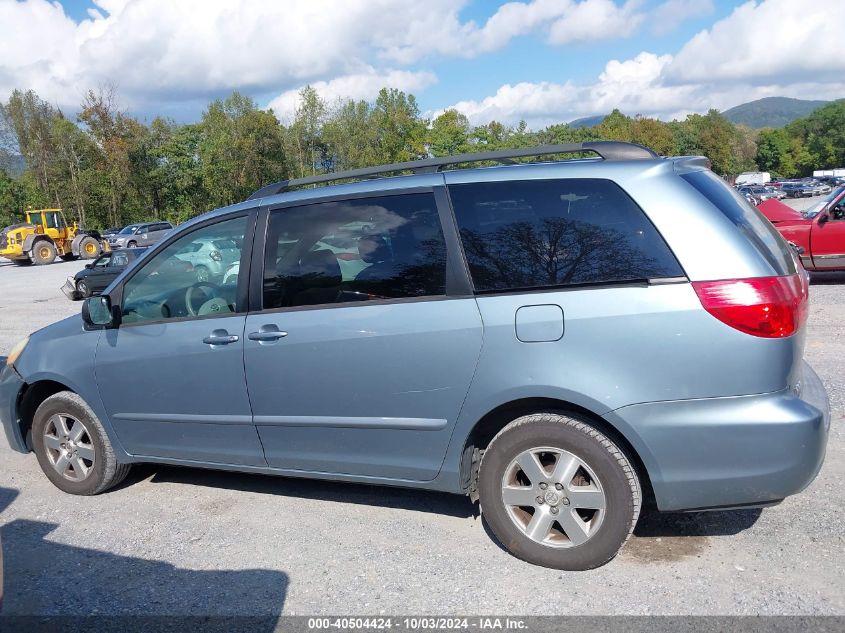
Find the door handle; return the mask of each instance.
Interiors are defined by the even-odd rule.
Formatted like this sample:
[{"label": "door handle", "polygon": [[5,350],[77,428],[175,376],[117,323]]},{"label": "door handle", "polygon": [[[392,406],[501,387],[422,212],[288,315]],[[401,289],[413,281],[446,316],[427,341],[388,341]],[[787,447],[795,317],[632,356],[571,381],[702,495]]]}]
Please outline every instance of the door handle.
[{"label": "door handle", "polygon": [[260,327],[258,331],[249,333],[248,338],[249,340],[267,343],[276,341],[287,336],[287,332],[279,330],[277,326],[272,324],[270,325],[265,325]]},{"label": "door handle", "polygon": [[213,346],[225,345],[237,342],[239,340],[239,336],[235,335],[231,335],[224,329],[213,330],[210,336],[208,336],[203,339],[203,343]]}]

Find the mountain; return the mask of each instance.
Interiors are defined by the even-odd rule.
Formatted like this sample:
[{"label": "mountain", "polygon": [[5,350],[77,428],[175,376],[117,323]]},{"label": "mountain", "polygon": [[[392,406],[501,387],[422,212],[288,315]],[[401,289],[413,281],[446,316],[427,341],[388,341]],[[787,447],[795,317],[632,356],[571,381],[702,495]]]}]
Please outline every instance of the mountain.
[{"label": "mountain", "polygon": [[601,124],[605,117],[605,115],[600,115],[594,116],[580,118],[572,121],[568,123],[568,127],[574,128],[593,127],[593,126]]},{"label": "mountain", "polygon": [[768,97],[738,105],[722,112],[726,118],[736,124],[743,124],[752,128],[781,127],[796,119],[804,117],[830,102],[819,100],[805,100],[782,97]]}]

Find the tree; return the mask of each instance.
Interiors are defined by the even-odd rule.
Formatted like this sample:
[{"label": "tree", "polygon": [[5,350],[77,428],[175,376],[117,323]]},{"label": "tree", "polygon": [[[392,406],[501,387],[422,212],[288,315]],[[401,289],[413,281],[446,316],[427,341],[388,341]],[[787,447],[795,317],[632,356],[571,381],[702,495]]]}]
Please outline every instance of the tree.
[{"label": "tree", "polygon": [[453,109],[444,112],[434,120],[428,133],[428,145],[430,153],[435,156],[449,156],[469,152],[470,124],[466,116]]},{"label": "tree", "polygon": [[209,203],[213,206],[225,206],[248,197],[252,192],[268,182],[283,179],[286,175],[284,140],[278,120],[272,112],[259,109],[253,99],[234,91],[226,100],[214,100],[203,115],[200,125],[201,138],[198,149],[204,188],[209,195]]},{"label": "tree", "polygon": [[326,115],[326,104],[315,90],[311,86],[307,86],[300,91],[294,120],[288,132],[289,146],[293,151],[293,172],[298,177],[316,174],[322,167],[326,153],[322,140],[322,133]]},{"label": "tree", "polygon": [[630,140],[650,148],[662,156],[671,155],[673,152],[675,141],[671,130],[667,124],[652,118],[643,117],[638,115],[630,124],[627,131],[630,135]]},{"label": "tree", "polygon": [[323,124],[322,137],[326,160],[323,166],[328,171],[339,171],[369,166],[377,163],[377,146],[376,131],[371,124],[372,108],[365,100],[355,101],[351,100],[337,102]]},{"label": "tree", "polygon": [[425,146],[426,122],[421,119],[418,106],[414,97],[396,89],[382,88],[377,97],[370,120],[375,130],[377,153],[377,161],[381,164],[400,162],[417,159],[426,156]]},{"label": "tree", "polygon": [[0,107],[0,117],[5,133],[7,145],[11,145],[11,149],[19,151],[34,174],[42,191],[46,193],[53,193],[54,200],[58,202],[55,190],[51,189],[50,170],[54,152],[52,133],[53,119],[60,115],[50,104],[44,101],[32,90],[25,91],[15,90],[11,95],[7,104]]}]

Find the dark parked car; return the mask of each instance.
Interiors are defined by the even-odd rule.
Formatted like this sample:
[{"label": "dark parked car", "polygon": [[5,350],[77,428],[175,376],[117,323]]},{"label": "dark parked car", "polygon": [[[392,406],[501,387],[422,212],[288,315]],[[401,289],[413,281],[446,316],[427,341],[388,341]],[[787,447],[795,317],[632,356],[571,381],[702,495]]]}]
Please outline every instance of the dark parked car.
[{"label": "dark parked car", "polygon": [[108,228],[101,232],[102,237],[107,239],[112,236],[116,236],[121,231],[123,227],[112,227]]},{"label": "dark parked car", "polygon": [[72,300],[76,300],[99,294],[133,261],[146,251],[145,247],[117,250],[102,255],[92,262],[87,263],[86,267],[68,279],[62,289],[63,293]]}]

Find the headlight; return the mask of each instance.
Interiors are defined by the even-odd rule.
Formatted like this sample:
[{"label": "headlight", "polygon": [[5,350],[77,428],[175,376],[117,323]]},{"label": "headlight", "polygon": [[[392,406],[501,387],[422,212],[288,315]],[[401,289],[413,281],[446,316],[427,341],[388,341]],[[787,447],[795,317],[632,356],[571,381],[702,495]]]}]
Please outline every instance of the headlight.
[{"label": "headlight", "polygon": [[6,364],[9,366],[13,365],[25,348],[29,341],[29,337],[26,337],[13,346],[6,360]]}]

